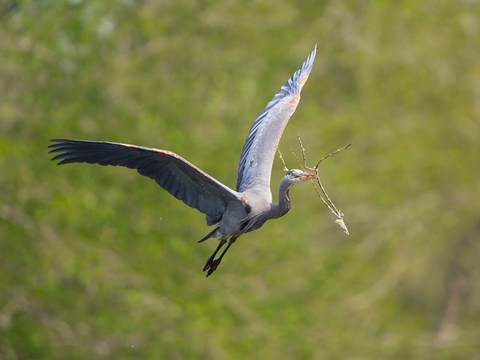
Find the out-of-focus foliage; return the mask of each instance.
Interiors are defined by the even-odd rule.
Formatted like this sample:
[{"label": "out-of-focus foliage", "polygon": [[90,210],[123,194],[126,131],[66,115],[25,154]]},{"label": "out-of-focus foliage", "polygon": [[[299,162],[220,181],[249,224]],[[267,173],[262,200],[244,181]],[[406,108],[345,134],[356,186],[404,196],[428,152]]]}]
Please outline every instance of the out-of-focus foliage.
[{"label": "out-of-focus foliage", "polygon": [[[480,2],[475,0],[445,1],[197,1],[186,0],[164,1],[7,0],[0,2],[0,359],[185,359],[474,359],[480,355],[480,45]],[[317,42],[318,56],[300,105],[287,128],[280,145],[289,166],[297,167],[288,147],[298,148],[296,136],[301,136],[311,162],[350,141],[353,147],[322,164],[322,179],[332,198],[345,214],[352,235],[346,238],[308,184],[292,189],[293,208],[287,216],[239,239],[213,277],[206,279],[200,269],[216,243],[195,244],[208,230],[203,215],[182,205],[153,182],[129,170],[88,165],[55,166],[46,151],[48,139],[58,137],[119,141],[172,149],[227,184],[234,186],[239,155],[250,125],[276,91],[300,65]],[[275,188],[282,174],[282,165],[277,160],[273,172]]]}]

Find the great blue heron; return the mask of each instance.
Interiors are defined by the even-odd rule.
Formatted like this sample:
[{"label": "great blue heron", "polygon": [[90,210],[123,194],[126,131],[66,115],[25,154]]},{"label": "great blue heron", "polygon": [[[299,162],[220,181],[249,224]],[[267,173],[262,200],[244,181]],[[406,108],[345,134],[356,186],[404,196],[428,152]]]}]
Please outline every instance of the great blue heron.
[{"label": "great blue heron", "polygon": [[[295,169],[287,171],[279,186],[278,204],[272,203],[270,184],[272,166],[279,141],[287,123],[299,103],[301,90],[311,71],[316,53],[316,46],[301,67],[293,75],[267,105],[251,128],[241,153],[236,191],[223,184],[178,155],[170,151],[120,143],[97,141],[89,141],[62,139],[53,139],[50,152],[57,153],[52,160],[60,160],[59,164],[82,162],[104,165],[122,166],[135,169],[142,175],[152,178],[164,189],[189,206],[197,209],[206,215],[207,224],[216,226],[198,242],[202,242],[212,237],[219,239],[219,244],[207,261],[203,269],[209,276],[216,270],[225,254],[238,237],[245,233],[260,228],[267,220],[280,217],[286,214],[290,208],[289,189],[294,185],[316,178],[316,172]],[[218,253],[227,242],[229,242],[218,257]]]}]

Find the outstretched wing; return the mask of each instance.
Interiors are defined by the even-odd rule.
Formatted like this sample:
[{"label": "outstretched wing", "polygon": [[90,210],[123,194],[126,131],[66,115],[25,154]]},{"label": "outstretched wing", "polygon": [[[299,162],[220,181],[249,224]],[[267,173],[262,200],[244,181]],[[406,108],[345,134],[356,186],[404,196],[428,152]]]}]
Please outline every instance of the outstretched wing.
[{"label": "outstretched wing", "polygon": [[60,160],[59,164],[82,162],[104,165],[122,166],[137,170],[140,174],[153,179],[163,188],[178,199],[191,207],[195,208],[207,215],[207,223],[211,225],[217,223],[221,218],[228,202],[240,200],[238,193],[218,181],[178,155],[169,151],[120,143],[58,139],[53,139],[54,144],[50,145],[51,153],[59,153],[51,160]]},{"label": "outstretched wing", "polygon": [[267,105],[265,109],[256,120],[251,128],[245,143],[241,157],[238,171],[237,190],[241,192],[253,187],[270,188],[271,171],[276,150],[284,129],[295,110],[300,100],[300,92],[308,77],[311,71],[315,57],[317,48],[316,45],[314,49],[305,61],[300,69],[293,74],[293,75]]}]

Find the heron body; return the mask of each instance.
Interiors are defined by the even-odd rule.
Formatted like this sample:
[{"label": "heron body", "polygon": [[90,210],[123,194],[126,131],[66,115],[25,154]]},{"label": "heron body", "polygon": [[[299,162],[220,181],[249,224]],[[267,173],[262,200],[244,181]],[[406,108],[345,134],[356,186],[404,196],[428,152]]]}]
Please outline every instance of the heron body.
[{"label": "heron body", "polygon": [[[51,152],[56,154],[52,160],[59,160],[59,164],[83,162],[94,164],[120,166],[136,169],[140,174],[153,179],[164,189],[189,206],[197,209],[206,215],[207,224],[215,226],[200,242],[213,237],[219,239],[219,244],[204,266],[208,276],[214,272],[227,251],[237,238],[243,234],[260,228],[267,220],[280,217],[287,213],[290,208],[289,190],[292,186],[316,177],[316,173],[299,170],[289,170],[279,184],[279,203],[272,203],[272,194],[270,188],[271,171],[277,147],[284,130],[300,99],[300,92],[311,71],[316,53],[316,46],[302,65],[273,98],[253,124],[247,137],[240,160],[236,191],[230,188],[171,151],[113,142],[60,139],[52,139]],[[217,257],[218,252],[226,245],[221,254]]]}]

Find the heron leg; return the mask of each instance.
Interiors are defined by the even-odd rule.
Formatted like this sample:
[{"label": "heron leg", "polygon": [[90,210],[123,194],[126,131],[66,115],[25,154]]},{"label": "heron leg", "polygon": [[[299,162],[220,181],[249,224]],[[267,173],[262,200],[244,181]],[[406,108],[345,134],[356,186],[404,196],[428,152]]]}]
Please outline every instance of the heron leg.
[{"label": "heron leg", "polygon": [[203,269],[203,271],[205,271],[211,267],[215,259],[215,257],[219,251],[224,245],[226,242],[226,240],[224,239],[220,239],[217,247],[210,257],[208,259]]},{"label": "heron leg", "polygon": [[203,271],[207,271],[207,277],[209,276],[216,270],[222,259],[232,244],[236,241],[237,237],[236,236],[232,236],[229,240],[227,245],[218,258],[214,258],[219,249],[219,246],[209,259],[203,270]]}]

